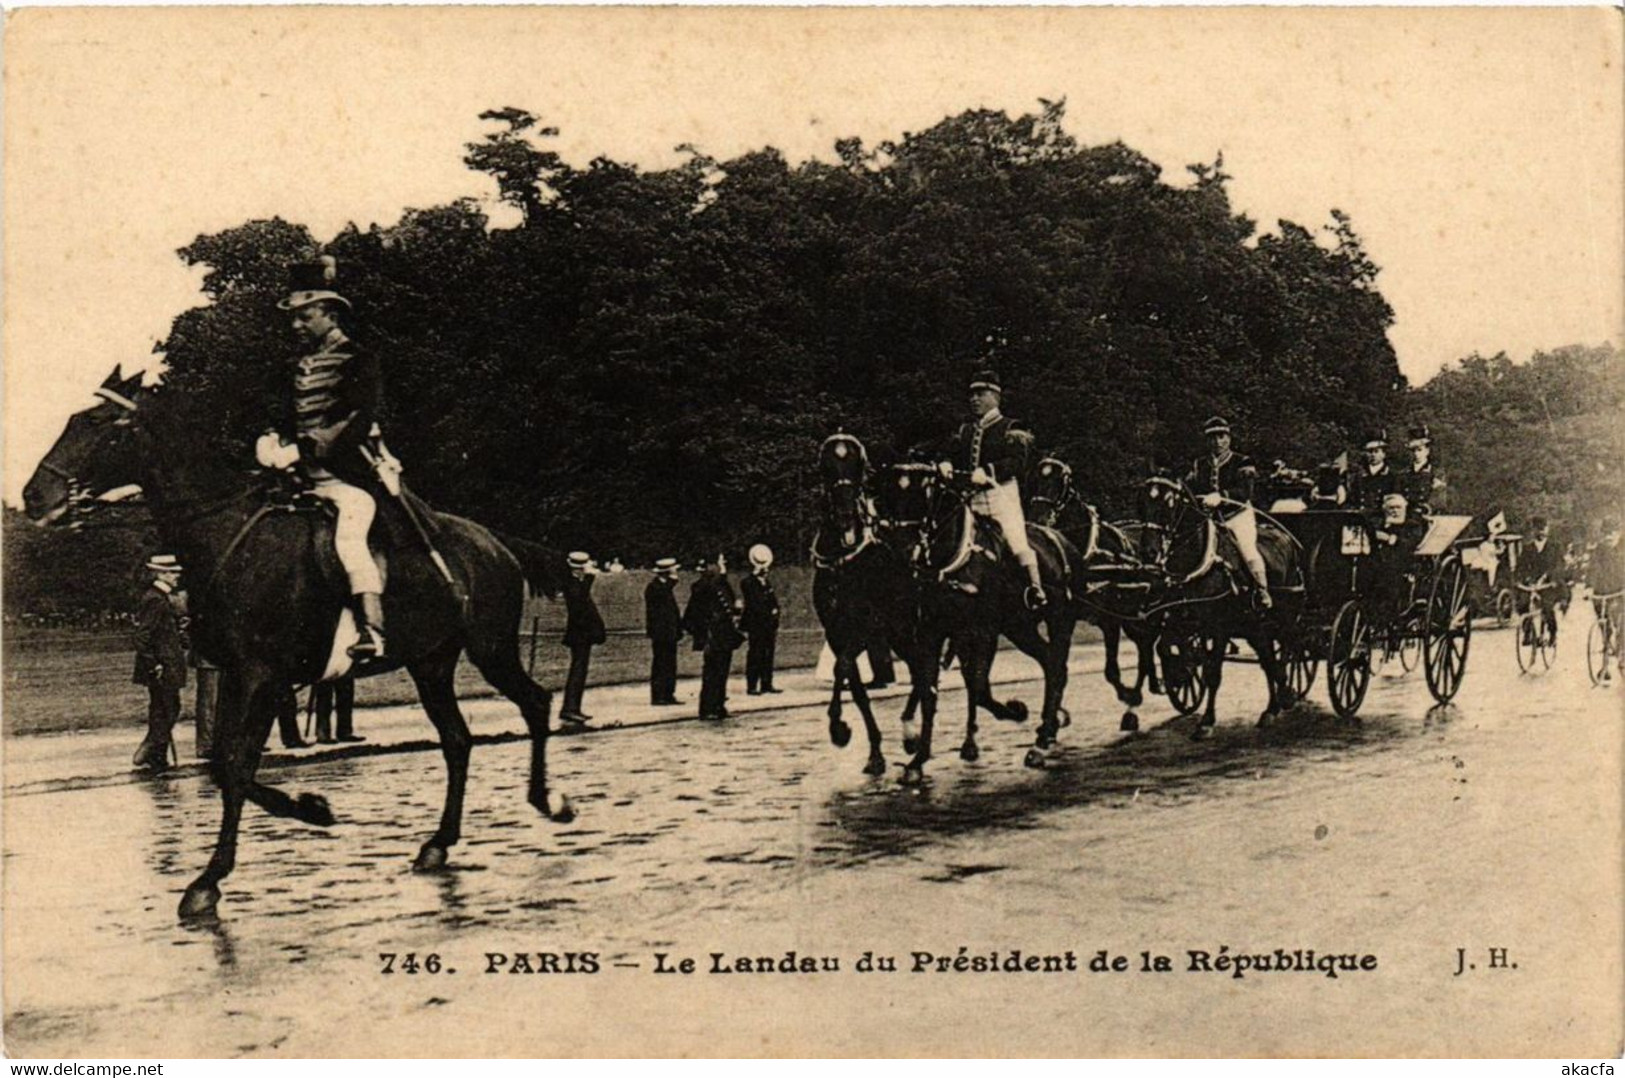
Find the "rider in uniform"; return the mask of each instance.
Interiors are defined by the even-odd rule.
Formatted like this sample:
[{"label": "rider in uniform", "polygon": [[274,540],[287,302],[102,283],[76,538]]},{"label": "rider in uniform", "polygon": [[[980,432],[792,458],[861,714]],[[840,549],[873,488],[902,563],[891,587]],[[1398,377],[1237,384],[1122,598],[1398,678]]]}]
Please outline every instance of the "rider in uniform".
[{"label": "rider in uniform", "polygon": [[946,478],[956,470],[969,474],[971,483],[978,489],[970,502],[973,513],[997,521],[1013,556],[1030,578],[1026,599],[1031,609],[1041,608],[1046,602],[1037,556],[1029,544],[1018,479],[1025,470],[1033,444],[1031,432],[1001,413],[1002,389],[997,375],[987,369],[975,373],[969,387],[972,418],[962,425],[951,442],[950,459],[939,463],[939,469]]},{"label": "rider in uniform", "polygon": [[1231,427],[1223,417],[1212,417],[1204,425],[1203,432],[1208,442],[1210,454],[1196,459],[1186,477],[1187,485],[1203,506],[1213,512],[1233,538],[1244,562],[1256,585],[1259,604],[1266,609],[1274,605],[1269,590],[1266,568],[1257,548],[1257,520],[1252,501],[1257,469],[1249,458],[1231,450]]},{"label": "rider in uniform", "polygon": [[351,340],[340,326],[341,314],[350,310],[350,302],[333,290],[336,263],[329,257],[315,263],[297,265],[292,269],[290,292],[277,306],[292,313],[294,328],[312,350],[289,363],[281,388],[277,420],[257,444],[256,455],[263,467],[285,468],[297,465],[315,495],[332,504],[337,512],[333,547],[350,583],[359,637],[349,652],[357,661],[384,657],[383,578],[368,548],[368,534],[376,513],[377,462],[381,459],[376,430],[382,399],[382,377],[378,358]]}]

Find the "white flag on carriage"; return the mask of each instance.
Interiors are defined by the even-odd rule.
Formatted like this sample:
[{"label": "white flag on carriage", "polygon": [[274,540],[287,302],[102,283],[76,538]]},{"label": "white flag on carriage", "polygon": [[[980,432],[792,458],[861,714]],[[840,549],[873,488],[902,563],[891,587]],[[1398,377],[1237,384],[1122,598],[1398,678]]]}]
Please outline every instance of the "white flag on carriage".
[{"label": "white flag on carriage", "polygon": [[1503,511],[1499,511],[1487,521],[1487,527],[1489,536],[1493,538],[1505,532],[1508,525],[1507,520]]}]

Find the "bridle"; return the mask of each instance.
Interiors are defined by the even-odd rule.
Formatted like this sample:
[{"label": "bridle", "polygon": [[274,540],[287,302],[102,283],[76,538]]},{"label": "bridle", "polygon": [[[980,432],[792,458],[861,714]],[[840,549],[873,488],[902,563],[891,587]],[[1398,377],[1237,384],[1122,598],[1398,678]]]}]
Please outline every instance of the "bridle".
[{"label": "bridle", "polygon": [[1053,457],[1049,457],[1039,461],[1038,472],[1041,477],[1051,470],[1058,472],[1060,476],[1061,490],[1058,499],[1036,494],[1030,499],[1036,511],[1041,504],[1049,507],[1044,511],[1044,519],[1039,522],[1051,527],[1066,507],[1078,498],[1072,479],[1072,471],[1069,465]]}]

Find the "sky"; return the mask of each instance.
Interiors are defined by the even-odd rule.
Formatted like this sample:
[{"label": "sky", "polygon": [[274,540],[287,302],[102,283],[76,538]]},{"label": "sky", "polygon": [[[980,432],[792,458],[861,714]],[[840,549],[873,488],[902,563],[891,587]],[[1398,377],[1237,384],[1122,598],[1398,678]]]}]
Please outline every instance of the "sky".
[{"label": "sky", "polygon": [[12,505],[43,452],[114,364],[157,367],[153,349],[176,314],[200,301],[199,276],[174,255],[197,235],[276,214],[329,237],[349,222],[391,224],[404,210],[494,192],[461,164],[462,146],[490,129],[476,117],[487,107],[522,106],[562,129],[554,147],[578,165],[600,154],[652,168],[677,162],[676,145],[690,142],[718,160],[771,144],[793,161],[831,155],[837,137],[895,138],[971,107],[1033,112],[1040,98],[1067,98],[1067,131],[1086,145],[1121,139],[1183,183],[1183,165],[1224,155],[1234,207],[1272,231],[1281,217],[1315,228],[1345,210],[1382,271],[1378,284],[1397,314],[1391,336],[1406,376],[1418,383],[1463,355],[1625,340],[1625,119],[1622,115],[1621,18],[1606,9],[837,9],[103,8],[11,11],[5,33],[4,496]]}]

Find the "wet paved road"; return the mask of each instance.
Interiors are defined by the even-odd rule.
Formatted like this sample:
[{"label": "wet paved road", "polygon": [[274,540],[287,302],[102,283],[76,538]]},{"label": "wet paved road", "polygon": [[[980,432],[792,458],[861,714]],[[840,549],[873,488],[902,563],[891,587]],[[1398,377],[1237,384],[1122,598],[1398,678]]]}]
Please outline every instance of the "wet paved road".
[{"label": "wet paved road", "polygon": [[[1619,1028],[1621,692],[1586,685],[1577,609],[1558,667],[1539,680],[1517,676],[1508,633],[1479,633],[1460,706],[1433,712],[1420,676],[1376,677],[1358,725],[1306,706],[1265,732],[1250,724],[1263,699],[1256,670],[1230,668],[1217,737],[1197,745],[1159,700],[1143,710],[1149,732],[1131,739],[1116,733],[1119,710],[1097,678],[1073,680],[1062,750],[1042,772],[1021,766],[1032,728],[984,722],[980,763],[957,759],[963,697],[948,693],[929,783],[920,790],[862,776],[861,732],[844,752],[828,745],[821,714],[810,708],[553,740],[552,775],[579,811],[572,825],[544,822],[524,802],[526,745],[481,746],[474,755],[464,836],[448,873],[419,877],[406,869],[437,817],[444,775],[438,755],[423,753],[314,763],[267,776],[289,790],[326,793],[342,824],[324,831],[250,812],[217,924],[186,927],[174,922],[178,893],[203,864],[217,820],[214,790],[196,777],[12,797],[5,803],[6,1043],[12,1055],[256,1055],[709,1052],[1458,1053],[1489,1042],[1502,1053],[1594,1054],[1598,1029]],[[1334,980],[1316,976],[856,974],[862,951],[956,953],[1168,952],[1183,971],[1187,949],[1309,947],[1378,953],[1382,973]],[[654,955],[785,954],[838,956],[842,972],[802,976],[657,976]],[[486,953],[595,952],[602,972],[589,976],[485,975]],[[1457,947],[1506,946],[1525,958],[1521,969],[1453,978]],[[437,955],[455,974],[382,974],[381,953]],[[1358,1032],[1359,1040],[1327,1039],[1326,1024]]]}]

